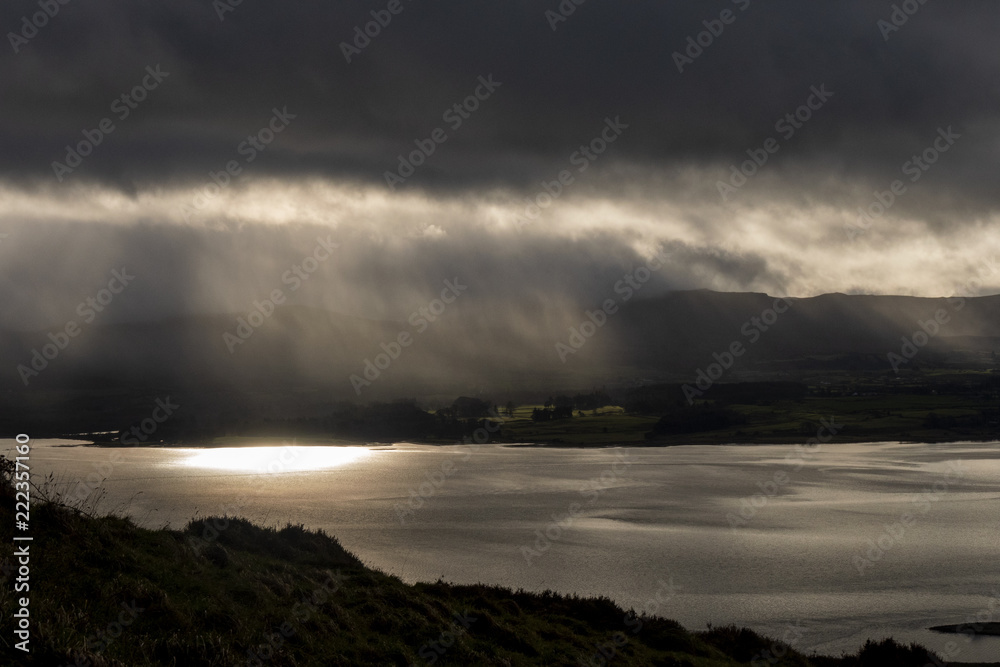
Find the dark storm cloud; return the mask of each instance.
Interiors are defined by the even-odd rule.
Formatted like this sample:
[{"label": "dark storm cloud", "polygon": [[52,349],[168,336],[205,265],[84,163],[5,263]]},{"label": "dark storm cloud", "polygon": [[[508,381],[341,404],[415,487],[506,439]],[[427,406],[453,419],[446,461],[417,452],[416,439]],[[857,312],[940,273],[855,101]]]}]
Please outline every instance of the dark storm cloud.
[{"label": "dark storm cloud", "polygon": [[[806,101],[811,86],[825,84],[836,96],[781,150],[775,169],[788,169],[788,188],[813,187],[831,177],[881,187],[896,177],[902,163],[932,140],[938,127],[951,125],[963,134],[962,156],[935,176],[933,192],[959,192],[958,205],[971,211],[995,208],[990,167],[996,160],[999,58],[993,36],[1000,8],[984,0],[926,3],[886,41],[876,22],[892,15],[890,2],[737,2],[635,3],[586,2],[553,31],[544,11],[557,9],[558,2],[446,2],[401,0],[402,11],[348,64],[340,46],[385,3],[349,2],[242,3],[219,19],[217,2],[180,0],[168,3],[104,0],[68,3],[15,54],[8,43],[0,59],[3,123],[0,127],[0,167],[8,179],[53,178],[51,163],[107,116],[117,128],[68,179],[99,179],[130,191],[175,182],[201,181],[231,158],[242,140],[266,125],[275,106],[298,116],[254,166],[255,173],[281,175],[320,174],[380,183],[397,156],[441,126],[449,137],[407,186],[455,189],[500,185],[526,187],[560,169],[577,146],[599,135],[605,116],[618,117],[631,126],[605,162],[627,161],[655,170],[688,165],[723,170],[775,133],[774,122]],[[478,77],[492,74],[503,85],[456,131],[442,121],[442,112],[474,91]],[[116,120],[110,103],[142,80],[146,66],[160,65],[170,75],[124,120]],[[680,74],[672,57],[726,8],[736,19]],[[35,2],[12,2],[0,8],[0,27],[18,33],[22,18],[39,10]]]},{"label": "dark storm cloud", "polygon": [[[292,305],[273,329],[308,343],[300,348],[279,337],[272,340],[275,360],[298,355],[302,369],[313,369],[312,354],[332,354],[326,321],[377,320],[342,362],[363,360],[365,336],[381,337],[438,294],[445,279],[469,285],[439,342],[441,358],[476,359],[487,349],[497,370],[520,356],[525,369],[552,364],[556,378],[566,371],[551,349],[660,248],[672,254],[635,302],[673,290],[700,288],[797,296],[846,291],[932,295],[997,291],[997,271],[991,270],[976,287],[968,281],[1000,248],[995,180],[1000,60],[993,35],[1000,8],[984,0],[900,0],[912,17],[887,2],[716,0],[711,2],[481,1],[393,0],[230,4],[233,0],[33,0],[0,6],[0,233],[0,321],[15,359],[84,314],[88,298],[103,294],[116,270],[136,276],[93,322],[93,329],[157,330],[181,317],[197,325],[196,347],[210,344],[229,360],[221,335],[279,288]],[[855,228],[858,208],[871,208],[926,148],[938,159],[864,229]],[[297,290],[283,277],[330,235],[341,247]],[[383,176],[420,145],[434,152],[392,192]],[[741,163],[757,172],[723,199],[718,183]],[[372,11],[387,25],[344,57],[360,26],[373,26]],[[162,347],[139,336],[138,347],[184,357],[190,347]],[[596,359],[613,358],[610,336],[587,350]],[[462,361],[465,372],[482,375],[487,365]],[[468,99],[478,109],[467,114],[453,108]],[[66,146],[89,152],[77,165]],[[552,13],[576,6],[563,22]]]}]

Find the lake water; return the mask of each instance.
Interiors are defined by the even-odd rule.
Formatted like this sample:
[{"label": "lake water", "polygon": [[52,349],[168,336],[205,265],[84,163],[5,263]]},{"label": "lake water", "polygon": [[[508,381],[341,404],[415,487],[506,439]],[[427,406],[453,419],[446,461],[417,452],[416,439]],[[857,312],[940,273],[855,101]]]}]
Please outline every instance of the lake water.
[{"label": "lake water", "polygon": [[828,444],[811,451],[788,446],[694,446],[589,450],[498,446],[289,447],[278,440],[270,447],[219,449],[65,447],[66,441],[34,441],[30,460],[36,481],[50,471],[68,493],[104,493],[99,510],[123,509],[143,526],[179,528],[195,515],[237,514],[272,526],[292,522],[327,530],[366,563],[409,582],[435,580],[608,596],[622,605],[676,619],[692,630],[731,622],[794,641],[797,649],[835,655],[855,651],[868,636],[919,642],[958,661],[1000,660],[1000,638],[974,638],[928,632],[927,626],[962,622],[979,612],[981,620],[1000,621],[1000,444]]}]

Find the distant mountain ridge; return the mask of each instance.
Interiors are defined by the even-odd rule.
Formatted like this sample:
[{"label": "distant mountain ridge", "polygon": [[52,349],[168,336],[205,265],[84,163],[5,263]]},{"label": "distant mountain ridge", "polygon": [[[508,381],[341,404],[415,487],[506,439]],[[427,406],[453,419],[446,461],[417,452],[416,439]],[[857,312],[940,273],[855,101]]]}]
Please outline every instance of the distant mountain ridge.
[{"label": "distant mountain ridge", "polygon": [[439,319],[421,328],[409,322],[376,321],[302,306],[279,306],[270,316],[248,319],[248,314],[179,317],[159,322],[95,325],[67,341],[60,341],[59,330],[0,333],[1,388],[15,394],[56,389],[117,386],[144,390],[189,386],[234,388],[248,392],[298,386],[322,387],[333,397],[361,401],[443,393],[455,395],[545,387],[586,388],[596,384],[667,380],[681,381],[727,355],[738,344],[741,350],[722,381],[789,373],[810,368],[892,370],[888,355],[903,351],[906,339],[916,343],[917,355],[901,367],[956,363],[991,367],[994,351],[1000,351],[1000,295],[970,298],[933,298],[831,294],[807,298],[780,299],[761,293],[729,293],[699,290],[671,292],[657,298],[634,299],[602,318],[597,304],[573,312],[510,307],[495,311],[471,301],[454,303]]}]

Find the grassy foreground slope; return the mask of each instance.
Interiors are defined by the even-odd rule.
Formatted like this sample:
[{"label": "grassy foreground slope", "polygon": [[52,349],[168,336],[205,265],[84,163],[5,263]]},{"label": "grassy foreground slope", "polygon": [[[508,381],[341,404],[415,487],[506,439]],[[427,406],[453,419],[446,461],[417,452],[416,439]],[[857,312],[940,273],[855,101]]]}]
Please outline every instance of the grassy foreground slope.
[{"label": "grassy foreground slope", "polygon": [[[932,658],[920,647],[901,647],[892,642],[870,643],[857,656],[841,658],[805,657],[778,642],[732,626],[693,634],[671,620],[631,615],[608,600],[519,592],[491,586],[454,586],[443,582],[411,585],[364,566],[332,537],[291,525],[279,530],[259,527],[240,519],[213,518],[192,522],[182,531],[143,529],[120,517],[90,517],[51,503],[38,503],[31,511],[31,655],[14,650],[10,631],[3,632],[4,654],[28,665],[277,665],[688,665],[700,667],[746,665],[894,665],[924,667]],[[9,567],[5,568],[1,605],[6,627],[16,609]],[[7,496],[0,514],[0,539],[10,545],[14,516]]]}]

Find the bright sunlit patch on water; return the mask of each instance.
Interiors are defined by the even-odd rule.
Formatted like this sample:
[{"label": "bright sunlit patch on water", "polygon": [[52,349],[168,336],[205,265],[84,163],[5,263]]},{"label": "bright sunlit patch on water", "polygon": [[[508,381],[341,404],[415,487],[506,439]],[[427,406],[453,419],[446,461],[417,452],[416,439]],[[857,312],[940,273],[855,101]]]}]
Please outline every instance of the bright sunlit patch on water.
[{"label": "bright sunlit patch on water", "polygon": [[340,467],[368,457],[371,451],[364,447],[288,446],[281,447],[247,447],[208,449],[195,451],[181,462],[185,466],[236,471],[249,471],[261,473],[273,473],[311,471]]}]

